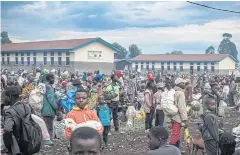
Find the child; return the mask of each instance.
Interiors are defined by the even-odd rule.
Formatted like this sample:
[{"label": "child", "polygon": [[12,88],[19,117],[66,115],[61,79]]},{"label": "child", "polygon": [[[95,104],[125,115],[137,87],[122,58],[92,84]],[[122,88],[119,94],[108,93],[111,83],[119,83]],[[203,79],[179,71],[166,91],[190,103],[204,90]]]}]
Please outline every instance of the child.
[{"label": "child", "polygon": [[53,137],[58,139],[63,140],[65,139],[65,126],[63,118],[63,115],[60,111],[57,115],[57,119],[53,124]]},{"label": "child", "polygon": [[205,143],[205,148],[208,155],[217,155],[218,151],[219,133],[219,126],[217,118],[215,114],[216,107],[216,103],[214,98],[208,97],[210,98],[207,98],[205,103],[206,105],[206,109],[207,109],[204,115],[203,116],[203,125],[200,130],[201,130],[203,139]]},{"label": "child", "polygon": [[[88,107],[89,95],[88,91],[82,88],[81,88],[76,92],[75,97],[75,102],[76,106],[67,114],[66,118],[70,118],[77,124],[78,124],[89,121],[90,120],[96,121],[100,122],[100,121],[95,111],[89,109]],[[66,139],[69,140],[72,133],[72,129],[68,128],[65,130],[66,134]],[[98,132],[101,134],[102,134],[102,130]]]},{"label": "child", "polygon": [[102,143],[101,138],[99,134],[95,129],[88,127],[80,127],[73,131],[72,135],[70,139],[70,146],[68,149],[70,155],[83,154],[88,154],[101,155],[102,147],[101,148]]},{"label": "child", "polygon": [[111,114],[110,110],[108,106],[104,100],[104,96],[99,96],[98,100],[99,102],[99,106],[97,110],[98,116],[101,121],[104,128],[103,131],[103,140],[105,144],[106,146],[107,144],[108,138],[108,134],[110,130],[111,120]]}]

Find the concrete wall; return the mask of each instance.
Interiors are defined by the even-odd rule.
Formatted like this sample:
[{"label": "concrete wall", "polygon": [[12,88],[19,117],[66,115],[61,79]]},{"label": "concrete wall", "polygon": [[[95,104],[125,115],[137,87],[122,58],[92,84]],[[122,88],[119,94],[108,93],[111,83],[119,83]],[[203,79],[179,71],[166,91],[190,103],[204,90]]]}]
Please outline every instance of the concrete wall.
[{"label": "concrete wall", "polygon": [[[77,62],[98,62],[109,63],[113,64],[114,62],[114,55],[116,52],[114,50],[100,42],[96,42],[81,48],[74,51],[75,55],[75,59],[73,59]],[[102,52],[102,53],[100,58],[93,59],[88,57],[89,51],[97,51]]]},{"label": "concrete wall", "polygon": [[232,69],[230,70],[235,69],[236,65],[236,62],[232,59],[230,57],[226,57],[226,58],[219,62],[219,69],[222,70],[229,70]]}]

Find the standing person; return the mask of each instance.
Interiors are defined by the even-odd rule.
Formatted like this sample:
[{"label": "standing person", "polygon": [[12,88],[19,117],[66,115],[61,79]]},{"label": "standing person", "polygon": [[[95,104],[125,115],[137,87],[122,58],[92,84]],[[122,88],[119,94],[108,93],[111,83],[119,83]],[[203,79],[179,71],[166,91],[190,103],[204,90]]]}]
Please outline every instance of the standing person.
[{"label": "standing person", "polygon": [[129,78],[130,78],[127,86],[127,92],[128,98],[133,105],[133,103],[135,98],[137,94],[137,89],[136,80],[135,80],[133,75],[131,74],[130,73]]},{"label": "standing person", "polygon": [[46,93],[45,93],[43,101],[42,114],[43,119],[46,124],[50,137],[53,138],[53,121],[55,117],[58,107],[58,105],[55,96],[54,88],[52,86],[54,83],[54,75],[52,74],[47,74],[46,77],[46,81],[45,85],[46,89]]},{"label": "standing person", "polygon": [[98,100],[99,104],[99,107],[97,109],[97,113],[100,120],[104,128],[103,131],[103,140],[106,146],[107,146],[108,138],[108,134],[110,130],[111,120],[111,112],[109,108],[104,99],[104,96],[99,96]]},{"label": "standing person", "polygon": [[203,117],[203,125],[200,129],[205,145],[205,149],[207,153],[207,155],[217,155],[218,151],[219,133],[219,126],[217,118],[215,114],[216,108],[216,101],[214,98],[210,97],[206,99],[206,105],[205,105],[207,109]]},{"label": "standing person", "polygon": [[184,93],[185,91],[185,96],[186,104],[188,104],[193,101],[192,94],[193,94],[192,91],[191,81],[188,79],[186,81],[186,87]]},{"label": "standing person", "polygon": [[119,93],[118,76],[114,74],[112,75],[111,76],[112,83],[110,83],[106,89],[107,92],[114,93],[115,97],[114,95],[115,98],[111,99],[111,101],[109,105],[109,107],[111,110],[112,115],[115,129],[115,131],[119,131],[119,130],[118,113],[117,115],[118,111],[119,101],[120,94]]},{"label": "standing person", "polygon": [[146,114],[145,123],[145,129],[147,133],[152,127],[152,123],[155,109],[153,103],[153,90],[152,92],[153,83],[152,81],[148,81],[145,92],[144,93],[144,110]]},{"label": "standing person", "polygon": [[188,118],[186,108],[185,96],[184,92],[185,86],[185,80],[184,80],[181,78],[177,78],[175,81],[175,85],[176,85],[174,89],[175,89],[175,96],[174,94],[175,105],[176,105],[178,109],[178,113],[176,116],[172,117],[172,133],[169,144],[173,145],[179,148],[180,146],[180,139],[181,127],[185,127],[185,129],[188,125],[188,121],[187,123]]},{"label": "standing person", "polygon": [[154,94],[153,103],[155,105],[156,109],[156,113],[155,126],[163,126],[164,120],[164,112],[161,105],[161,96],[164,91],[165,85],[164,83],[160,83],[158,84],[157,85],[158,91]]},{"label": "standing person", "polygon": [[[5,110],[3,115],[4,119],[3,123],[4,131],[3,136],[3,140],[5,145],[8,150],[8,152],[14,155],[21,154],[21,153],[26,151],[25,148],[26,146],[21,145],[19,141],[23,131],[22,132],[21,127],[22,129],[21,120],[28,114],[34,113],[33,112],[31,108],[28,104],[25,104],[20,102],[20,98],[19,96],[20,94],[18,90],[15,86],[10,86],[5,89],[4,96],[4,105],[7,106],[11,106],[6,110]],[[17,109],[18,111],[14,110]]]},{"label": "standing person", "polygon": [[[94,121],[100,122],[100,121],[98,117],[96,112],[88,108],[89,94],[88,90],[84,89],[80,89],[76,92],[75,96],[75,100],[76,106],[67,114],[66,119],[70,118],[71,119],[77,124],[85,123],[86,122],[91,120]],[[71,136],[72,133],[72,129],[70,128],[66,128],[65,132],[66,134],[66,139],[69,140]],[[102,133],[102,127],[99,132],[101,135]]]},{"label": "standing person", "polygon": [[148,143],[150,150],[147,154],[148,155],[181,155],[181,153],[179,149],[177,147],[170,145],[167,144],[168,136],[169,138],[168,132],[164,127],[158,126],[156,127],[152,127],[154,128],[150,129],[148,136]]},{"label": "standing person", "polygon": [[229,100],[229,104],[230,106],[234,106],[235,104],[235,100],[236,90],[237,86],[233,77],[232,76],[230,85]]}]

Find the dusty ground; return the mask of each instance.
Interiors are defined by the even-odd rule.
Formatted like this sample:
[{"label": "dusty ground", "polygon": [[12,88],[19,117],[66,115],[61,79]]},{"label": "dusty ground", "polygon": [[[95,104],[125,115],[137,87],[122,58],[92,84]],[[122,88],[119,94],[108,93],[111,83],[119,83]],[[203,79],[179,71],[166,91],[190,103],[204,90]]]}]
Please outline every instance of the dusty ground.
[{"label": "dusty ground", "polygon": [[[148,148],[147,147],[147,139],[145,133],[144,134],[143,122],[137,122],[142,124],[137,126],[139,126],[136,130],[136,131],[129,134],[127,133],[122,134],[120,133],[114,133],[114,131],[110,137],[109,135],[109,144],[108,148],[103,150],[103,155],[142,155],[147,152]],[[68,143],[69,142],[63,141],[55,141],[55,146],[51,147],[43,147],[43,149],[36,155],[67,155],[68,153],[67,149]],[[228,108],[224,111],[226,112],[226,117],[224,118],[220,118],[224,124],[224,129],[231,132],[232,128],[237,126],[240,122],[239,116],[240,114],[235,111],[234,109]],[[190,133],[191,135],[199,133],[197,129],[197,121],[194,121],[190,123]],[[182,142],[181,145],[181,150],[187,151],[186,144]],[[240,152],[236,153],[234,154],[236,155],[240,155]]]}]

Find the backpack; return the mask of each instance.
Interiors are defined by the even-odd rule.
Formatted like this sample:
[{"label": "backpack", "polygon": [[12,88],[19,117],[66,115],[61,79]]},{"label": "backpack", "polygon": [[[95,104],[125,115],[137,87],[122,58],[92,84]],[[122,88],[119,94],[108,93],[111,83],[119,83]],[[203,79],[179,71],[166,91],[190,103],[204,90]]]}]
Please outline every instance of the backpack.
[{"label": "backpack", "polygon": [[33,154],[39,152],[41,148],[42,138],[43,140],[42,132],[40,127],[33,119],[31,115],[30,109],[27,107],[26,109],[26,105],[22,104],[24,107],[25,113],[26,113],[24,117],[21,118],[21,117],[19,114],[17,109],[14,108],[16,107],[12,107],[20,117],[21,119],[21,123],[20,132],[21,132],[20,137],[18,142],[19,146],[20,147],[23,154]]},{"label": "backpack", "polygon": [[162,107],[164,112],[167,116],[171,118],[172,117],[176,116],[178,113],[178,109],[176,105],[174,103],[174,98],[172,98],[172,96],[167,93],[169,92],[164,92],[163,94],[162,92],[161,98],[162,96],[161,103]]},{"label": "backpack", "polygon": [[104,105],[99,108],[98,114],[99,118],[100,119],[103,126],[110,126],[111,125],[111,121],[110,118],[111,118],[109,106],[108,108],[107,104]]}]

